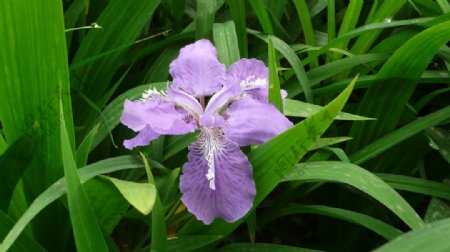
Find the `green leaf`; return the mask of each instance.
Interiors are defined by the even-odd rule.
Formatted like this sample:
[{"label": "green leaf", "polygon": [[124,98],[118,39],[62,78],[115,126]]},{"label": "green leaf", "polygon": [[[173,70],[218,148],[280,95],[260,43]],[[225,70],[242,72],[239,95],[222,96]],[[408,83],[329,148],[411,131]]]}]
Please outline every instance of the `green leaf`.
[{"label": "green leaf", "polygon": [[[319,112],[303,121],[276,137],[260,146],[248,155],[254,171],[253,177],[255,181],[257,194],[253,203],[254,210],[262,201],[283,179],[292,169],[292,168],[306,153],[329,126],[333,121],[335,117],[343,107],[349,96],[356,81],[356,77],[347,88],[342,93]],[[222,220],[218,220],[203,230],[202,234],[218,234],[226,235],[233,231],[245,218],[233,223],[227,223]],[[180,231],[180,234],[184,234],[197,231],[202,227],[199,222],[187,223]]]},{"label": "green leaf", "polygon": [[228,5],[230,10],[230,14],[236,26],[236,32],[238,40],[237,40],[239,44],[240,54],[243,58],[247,58],[248,56],[248,52],[247,31],[246,32],[247,27],[246,22],[245,3],[244,1],[232,0],[225,0]]},{"label": "green leaf", "polygon": [[77,166],[82,167],[87,165],[88,157],[91,150],[94,139],[98,131],[98,129],[100,125],[98,123],[86,136],[81,143],[78,148],[76,152],[76,154]]},{"label": "green leaf", "polygon": [[[14,225],[2,242],[0,247],[0,251],[8,249],[34,217],[40,213],[43,209],[65,194],[67,189],[65,181],[65,178],[61,178],[53,184],[38,196],[29,207],[27,210]],[[96,176],[99,175],[113,172],[128,169],[142,168],[142,162],[138,161],[135,157],[129,156],[121,156],[100,161],[96,163],[87,166],[78,170],[81,181],[83,183]]]},{"label": "green leaf", "polygon": [[[369,54],[350,56],[346,58],[334,61],[325,65],[320,66],[308,72],[307,75],[310,80],[311,87],[318,85],[322,82],[340,73],[353,67],[361,65],[365,67],[371,69],[368,65],[370,63],[383,61],[388,58],[388,54],[376,53]],[[295,85],[290,85],[285,88],[287,92],[289,97],[293,97],[301,93],[302,91],[301,87],[296,83],[292,83]],[[363,76],[358,80],[357,87],[361,81],[364,81],[367,76]],[[332,85],[328,85],[322,88],[327,90]],[[348,85],[348,81],[345,85]],[[316,91],[314,89],[314,94]]]},{"label": "green leaf", "polygon": [[143,80],[144,83],[148,83],[163,82],[167,81],[169,76],[169,66],[172,61],[177,57],[180,51],[180,47],[166,47],[155,61],[149,62],[150,67],[151,66]]},{"label": "green leaf", "polygon": [[8,147],[8,144],[6,142],[2,133],[1,132],[0,130],[0,154],[1,156]]},{"label": "green leaf", "polygon": [[421,18],[402,20],[394,20],[390,22],[380,22],[368,24],[357,28],[342,35],[329,42],[318,50],[311,54],[309,58],[317,57],[321,54],[324,53],[341,42],[346,40],[352,38],[365,34],[370,34],[370,32],[375,31],[382,30],[386,28],[392,28],[404,26],[419,25],[423,25],[425,26],[435,22],[442,22],[442,18],[447,21],[449,17],[445,16],[446,17],[428,18]]},{"label": "green leaf", "polygon": [[351,155],[350,156],[351,161],[356,164],[360,164],[368,160],[389,149],[399,143],[405,140],[427,128],[435,125],[450,118],[450,106],[446,107],[431,113],[408,124],[382,137],[375,141],[374,141],[360,149]]},{"label": "green leaf", "polygon": [[394,129],[407,102],[415,89],[419,78],[435,54],[436,54],[443,44],[450,40],[450,20],[431,27],[421,32],[408,41],[395,52],[383,66],[377,75],[378,81],[368,89],[358,107],[358,114],[364,115],[377,118],[377,121],[368,125],[358,125],[354,124],[349,135],[359,140],[348,143],[347,151],[354,152],[384,135],[390,132]]},{"label": "green leaf", "polygon": [[423,226],[423,221],[410,205],[391,187],[375,175],[360,167],[347,162],[331,161],[325,161],[321,162],[315,162],[305,163],[297,165],[291,173],[285,177],[285,181],[331,181],[348,184],[366,193],[384,205],[394,213],[408,225],[413,229]]},{"label": "green leaf", "polygon": [[[7,144],[11,144],[21,137],[27,130],[37,123],[41,129],[42,138],[36,149],[35,155],[22,179],[27,186],[26,199],[30,201],[40,192],[63,175],[62,164],[60,152],[59,115],[60,111],[59,98],[62,97],[66,116],[66,125],[71,144],[73,144],[73,125],[71,115],[69,76],[67,65],[68,60],[66,46],[64,26],[62,1],[51,0],[33,1],[26,1],[4,0],[0,5],[0,26],[2,31],[0,35],[0,117],[2,132]],[[67,231],[68,219],[65,213],[56,211],[63,210],[60,206],[56,205],[39,216],[39,220],[34,222],[33,229],[40,230],[47,228],[45,232],[39,232],[39,241],[46,241],[49,249],[61,250],[65,245],[63,239],[49,239]]]},{"label": "green leaf", "polygon": [[[17,241],[8,251],[13,252],[31,251],[42,252],[46,251],[42,246],[26,233],[24,233],[20,235]],[[7,215],[1,210],[0,211],[0,239],[3,239],[9,229],[14,225],[14,221]],[[0,249],[2,246],[2,244],[0,244]]]},{"label": "green leaf", "polygon": [[377,252],[390,252],[405,251],[405,252],[412,251],[450,251],[450,241],[448,238],[450,235],[450,220],[449,218],[429,224],[428,224],[418,229],[409,232],[403,235],[398,237],[390,242],[375,250]]},{"label": "green leaf", "polygon": [[[62,176],[61,161],[60,155],[54,155],[60,150],[59,121],[59,96],[63,97],[64,111],[67,115],[71,114],[69,99],[69,81],[62,7],[62,1],[44,0],[39,2],[32,2],[5,0],[0,6],[0,26],[4,32],[0,33],[0,60],[2,66],[0,70],[0,79],[2,83],[0,87],[0,120],[2,124],[2,130],[7,143],[12,143],[21,136],[36,123],[40,126],[42,134],[42,142],[37,154],[39,158],[34,159],[28,172],[30,176],[30,185],[34,191],[41,191],[48,185]],[[73,129],[71,118],[67,116],[66,123],[71,143],[73,141]]]},{"label": "green leaf", "polygon": [[207,38],[208,40],[211,36],[212,30],[213,29],[214,17],[216,9],[216,1],[204,0],[197,0],[197,7],[195,27],[196,35],[196,39]]},{"label": "green leaf", "polygon": [[427,195],[434,196],[450,200],[450,185],[429,180],[401,175],[391,174],[387,174],[377,173],[376,175],[382,179],[394,188],[398,190],[403,190]]},{"label": "green leaf", "polygon": [[275,105],[277,109],[281,112],[283,112],[283,103],[281,95],[280,84],[278,73],[278,59],[276,53],[274,49],[272,40],[271,36],[269,36],[268,45],[269,77],[269,102]]},{"label": "green leaf", "polygon": [[41,137],[41,130],[38,124],[35,124],[34,126],[24,133],[24,135],[17,139],[0,157],[0,174],[2,174],[0,178],[0,210],[7,212],[15,187],[32,160],[36,153]]},{"label": "green leaf", "polygon": [[441,220],[450,218],[450,206],[445,202],[437,198],[433,197],[430,201],[424,217],[425,222],[430,223]]},{"label": "green leaf", "polygon": [[[369,22],[374,23],[379,22],[392,23],[392,19],[397,12],[401,9],[406,2],[406,0],[399,0],[395,1],[383,1],[383,2]],[[352,52],[356,54],[361,54],[367,51],[375,40],[376,40],[382,31],[383,30],[377,30],[361,35],[352,47]]]},{"label": "green leaf", "polygon": [[233,243],[222,248],[220,251],[227,252],[242,252],[246,251],[251,252],[249,251],[268,252],[317,252],[320,250],[315,250],[297,247],[276,244],[256,243],[251,244],[249,243]]},{"label": "green leaf", "polygon": [[435,127],[431,127],[427,129],[426,128],[426,132],[432,141],[432,146],[439,151],[442,156],[445,160],[450,163],[450,132],[446,130]]},{"label": "green leaf", "polygon": [[156,195],[156,189],[154,185],[147,183],[139,183],[128,181],[121,180],[106,176],[103,178],[105,178],[112,182],[114,185],[120,192],[125,199],[134,207],[140,212],[145,215],[149,214],[153,208],[155,203]]},{"label": "green leaf", "polygon": [[335,137],[331,138],[319,138],[315,143],[310,149],[311,150],[319,149],[332,145],[339,143],[340,143],[351,140],[351,138],[347,137]]},{"label": "green leaf", "polygon": [[190,236],[174,238],[169,240],[168,243],[168,251],[186,252],[191,251],[196,251],[219,240],[224,237],[217,235],[199,235],[197,236]]},{"label": "green leaf", "polygon": [[[361,11],[363,5],[363,1],[361,0],[352,0],[354,1],[350,1],[345,12],[345,14],[339,29],[338,37],[339,37],[348,32],[354,29],[358,21]],[[337,48],[345,49],[347,46],[350,39],[347,39],[335,46]],[[335,54],[337,53],[333,54],[333,59],[336,60],[341,58],[341,54]]]},{"label": "green leaf", "polygon": [[[295,73],[301,87],[304,93],[307,102],[312,103],[313,98],[310,83],[302,64],[302,63],[296,54],[289,45],[275,36],[271,36],[274,48],[282,54],[291,65]],[[269,43],[269,36],[264,35],[258,32],[253,31],[249,31],[249,33],[254,35],[263,40],[267,43]]]},{"label": "green leaf", "polygon": [[[151,249],[153,251],[167,251],[168,245],[167,240],[167,236],[166,225],[164,217],[164,210],[157,190],[155,190],[155,201],[151,217],[152,222],[151,233],[152,234]],[[156,186],[155,181],[148,162],[145,156],[141,152],[141,157],[144,163],[144,165],[147,175],[148,179],[148,183],[151,185]]]},{"label": "green leaf", "polygon": [[130,205],[124,198],[114,185],[108,180],[103,179],[100,177],[96,177],[84,183],[83,187],[90,201],[93,210],[106,239],[112,234],[115,228],[119,223],[130,207]]},{"label": "green leaf", "polygon": [[[306,2],[306,0],[295,0],[293,1],[297,11],[297,13],[299,17],[306,43],[307,44],[312,46],[316,46],[314,35],[314,30],[312,24],[308,6]],[[311,62],[310,68],[315,68],[319,65],[317,59],[316,59]]]},{"label": "green leaf", "polygon": [[263,30],[265,34],[272,35],[274,34],[273,29],[269,15],[269,14],[266,8],[265,1],[263,0],[249,0],[250,4],[256,15]]},{"label": "green leaf", "polygon": [[305,213],[322,215],[340,219],[365,227],[373,231],[388,240],[391,240],[403,233],[399,230],[373,217],[353,211],[337,208],[325,206],[317,205],[301,205],[297,206],[293,206],[277,210],[267,215],[262,217],[263,222],[259,224],[262,226],[271,221],[284,216],[297,214],[301,214]]},{"label": "green leaf", "polygon": [[[108,5],[98,18],[97,23],[104,29],[91,29],[83,40],[76,53],[72,62],[72,66],[77,64],[77,68],[71,68],[71,87],[78,92],[82,93],[92,101],[99,102],[104,95],[109,90],[111,82],[116,72],[121,66],[127,50],[115,51],[102,58],[95,59],[81,65],[79,63],[91,57],[96,56],[125,45],[130,45],[137,37],[152,15],[155,10],[160,4],[160,0],[154,0],[150,1],[144,0],[129,1],[125,0],[119,0],[115,1],[110,1]],[[89,107],[89,105],[80,100],[75,100],[77,105],[74,109],[74,113],[83,125],[86,121],[89,125],[95,118],[97,113]],[[102,108],[104,104],[97,104],[98,107]]]},{"label": "green leaf", "polygon": [[229,21],[222,24],[216,23],[213,25],[213,29],[214,43],[216,48],[217,48],[219,60],[222,63],[228,68],[235,62],[240,59],[239,48],[235,27],[233,21]]},{"label": "green leaf", "polygon": [[[61,139],[61,145],[65,180],[67,187],[67,191],[69,210],[76,246],[79,251],[108,251],[108,248],[94,213],[91,207],[81,182],[75,162],[64,121],[64,116],[62,112],[60,113],[61,123],[60,129]],[[62,110],[62,102],[61,104],[61,112]]]},{"label": "green leaf", "polygon": [[[307,103],[301,101],[289,99],[285,99],[285,104],[284,113],[286,116],[299,117],[308,117],[320,111],[323,107],[318,105]],[[365,117],[351,114],[343,112],[338,112],[340,113],[336,116],[336,120],[348,120],[353,121],[372,120],[376,120],[373,118]]]}]

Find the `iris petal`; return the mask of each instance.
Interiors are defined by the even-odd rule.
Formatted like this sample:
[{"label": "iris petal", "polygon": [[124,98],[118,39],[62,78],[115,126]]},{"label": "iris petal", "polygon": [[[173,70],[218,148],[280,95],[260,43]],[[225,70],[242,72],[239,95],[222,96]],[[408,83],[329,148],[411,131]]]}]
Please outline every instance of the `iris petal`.
[{"label": "iris petal", "polygon": [[215,48],[210,41],[203,39],[204,40],[199,40],[192,44],[188,45],[181,49],[178,58],[173,61],[170,65],[170,72],[173,78],[173,85],[175,88],[179,88],[196,97],[211,95],[219,90],[224,83],[226,78],[226,67],[218,61],[217,52]]},{"label": "iris petal", "polygon": [[168,87],[167,90],[167,97],[179,106],[182,107],[191,113],[194,117],[199,118],[199,117],[203,112],[203,110],[200,103],[192,96],[185,92],[181,90],[179,90],[173,87]]},{"label": "iris petal", "polygon": [[227,85],[239,85],[243,89],[244,93],[257,100],[261,102],[268,103],[268,69],[262,61],[255,59],[242,59],[232,64],[228,72],[228,78]]},{"label": "iris petal", "polygon": [[[184,134],[195,131],[197,127],[195,121],[191,119],[190,114],[185,110],[176,106],[176,104],[161,98],[142,101],[132,101],[126,100],[124,106],[124,110],[121,117],[120,122],[136,132],[140,132],[139,138],[134,140],[140,143],[144,142],[144,139],[148,142],[154,139],[159,135],[175,135]],[[140,144],[135,145],[128,141],[127,145],[131,148],[135,146],[139,146],[144,144]],[[148,133],[148,137],[144,135]]]},{"label": "iris petal", "polygon": [[252,144],[260,144],[267,141],[291,127],[293,125],[282,113],[278,111],[274,105],[266,103],[262,103],[250,98],[236,100],[226,112],[228,116],[223,130],[227,138],[241,146]]},{"label": "iris petal", "polygon": [[139,132],[134,138],[127,140],[125,140],[123,144],[125,148],[130,149],[132,149],[139,146],[144,146],[148,145],[151,141],[156,139],[157,137],[158,139],[159,134],[158,134],[152,130],[150,126],[147,126]]},{"label": "iris petal", "polygon": [[202,221],[206,224],[210,224],[215,218],[220,217],[229,222],[235,221],[241,218],[251,209],[253,200],[256,193],[255,184],[252,178],[252,170],[247,158],[241,151],[239,146],[225,138],[221,131],[217,128],[203,128],[199,136],[198,140],[189,146],[188,162],[183,166],[183,174],[180,178],[180,189],[183,194],[182,199],[188,210],[195,215],[197,219]]}]

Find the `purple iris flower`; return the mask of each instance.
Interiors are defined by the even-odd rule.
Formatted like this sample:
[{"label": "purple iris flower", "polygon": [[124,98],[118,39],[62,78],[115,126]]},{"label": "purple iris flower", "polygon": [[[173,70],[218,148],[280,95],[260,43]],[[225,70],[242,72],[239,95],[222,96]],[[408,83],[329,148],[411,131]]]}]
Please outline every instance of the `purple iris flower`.
[{"label": "purple iris flower", "polygon": [[[173,78],[173,86],[168,86],[166,91],[147,90],[139,101],[125,101],[121,122],[134,131],[138,133],[136,137],[124,141],[124,146],[129,149],[139,146],[145,146],[160,135],[178,135],[200,130],[197,140],[189,146],[188,162],[183,165],[183,173],[180,178],[180,189],[183,195],[181,199],[189,211],[206,224],[210,224],[218,216],[229,222],[233,222],[244,216],[251,208],[256,193],[255,184],[252,178],[252,168],[245,154],[240,150],[240,146],[264,143],[292,126],[291,122],[271,104],[268,103],[268,70],[262,61],[254,59],[242,59],[233,64],[227,71],[226,67],[218,61],[216,49],[209,40],[200,40],[182,48],[178,57],[170,65],[170,73]],[[211,98],[205,107],[205,97]]]}]

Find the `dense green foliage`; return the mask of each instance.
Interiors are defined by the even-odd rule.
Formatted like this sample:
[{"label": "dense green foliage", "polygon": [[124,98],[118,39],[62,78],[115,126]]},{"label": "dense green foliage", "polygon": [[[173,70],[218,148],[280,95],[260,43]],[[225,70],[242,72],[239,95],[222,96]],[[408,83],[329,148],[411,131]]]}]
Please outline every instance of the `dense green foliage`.
[{"label": "dense green foliage", "polygon": [[[0,251],[316,251],[412,251],[416,250],[444,251],[450,248],[450,75],[450,3],[446,0],[349,0],[109,0],[4,0],[0,5]],[[180,48],[200,38],[210,39],[218,49],[219,60],[228,66],[240,58],[259,58],[270,67],[270,100],[294,122],[295,126],[265,144],[244,149],[253,167],[257,191],[253,209],[246,217],[234,223],[217,220],[208,227],[196,220],[181,203],[178,181],[187,157],[187,147],[196,135],[162,136],[145,148],[129,151],[121,143],[133,134],[119,122],[124,100],[137,98],[148,88],[164,89],[169,78],[169,64],[178,54]],[[289,92],[284,107],[279,92],[280,88]]]}]

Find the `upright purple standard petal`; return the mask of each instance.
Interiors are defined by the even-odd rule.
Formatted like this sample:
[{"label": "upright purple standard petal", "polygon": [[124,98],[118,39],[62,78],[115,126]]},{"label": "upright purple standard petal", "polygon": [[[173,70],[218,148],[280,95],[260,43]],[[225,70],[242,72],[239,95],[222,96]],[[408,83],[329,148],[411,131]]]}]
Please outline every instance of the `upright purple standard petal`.
[{"label": "upright purple standard petal", "polygon": [[181,49],[178,58],[173,61],[170,65],[170,72],[173,78],[173,86],[176,88],[180,88],[191,95],[198,97],[211,95],[219,90],[224,83],[226,78],[226,67],[218,61],[217,52],[215,48],[209,40],[198,40],[195,43],[188,45]]},{"label": "upright purple standard petal", "polygon": [[227,118],[223,130],[227,138],[241,146],[252,144],[260,144],[265,142],[288,129],[293,125],[285,116],[278,111],[274,105],[260,102],[253,99],[242,99],[234,102],[226,112]]},{"label": "upright purple standard petal", "polygon": [[252,170],[247,158],[240,150],[239,146],[225,138],[219,128],[203,128],[198,140],[189,146],[188,162],[183,166],[183,174],[180,178],[180,189],[183,194],[182,199],[188,210],[195,215],[197,219],[202,221],[206,224],[210,224],[216,217],[221,217],[228,222],[232,222],[241,218],[251,209],[253,200],[256,194],[255,184],[252,178]]},{"label": "upright purple standard petal", "polygon": [[228,78],[227,85],[240,85],[244,93],[252,98],[257,100],[261,102],[268,103],[268,69],[261,60],[254,59],[241,59],[233,64],[230,68],[228,72]]}]

